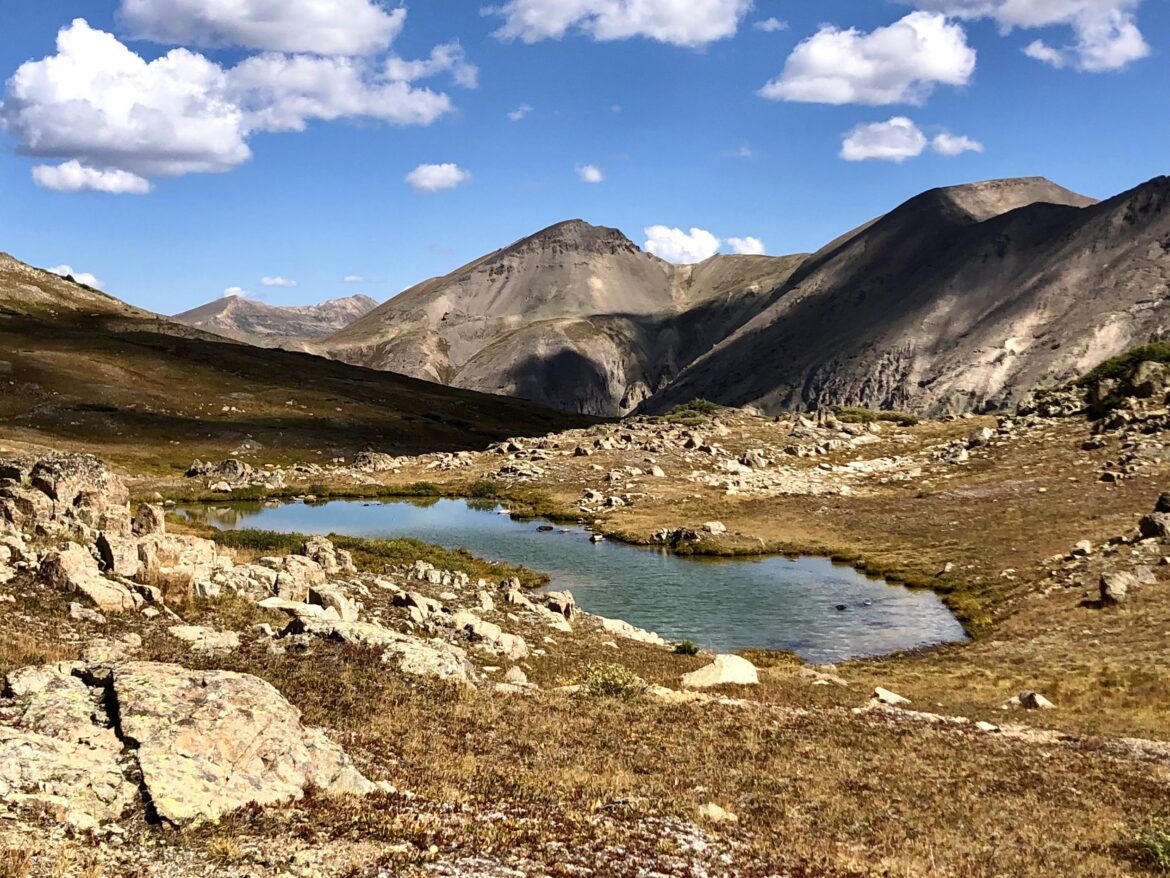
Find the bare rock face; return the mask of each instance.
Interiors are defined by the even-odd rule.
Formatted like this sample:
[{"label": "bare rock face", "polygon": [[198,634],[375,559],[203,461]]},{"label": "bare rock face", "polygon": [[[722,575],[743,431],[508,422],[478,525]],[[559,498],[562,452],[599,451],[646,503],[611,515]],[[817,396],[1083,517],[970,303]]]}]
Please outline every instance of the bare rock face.
[{"label": "bare rock face", "polygon": [[[942,414],[1009,407],[1038,387],[1058,386],[1105,360],[1162,335],[1170,303],[1170,178],[1160,177],[1105,202],[1095,203],[1042,179],[1001,180],[929,191],[821,249],[775,291],[766,307],[685,369],[678,379],[642,408],[651,414],[699,397],[729,405],[753,404],[773,413],[785,408],[818,408],[841,404]],[[1167,383],[1164,369],[1149,368],[1141,375],[1141,391],[1154,394]]]},{"label": "bare rock face", "polygon": [[177,322],[231,339],[264,347],[281,346],[296,348],[297,342],[320,337],[339,330],[373,310],[379,303],[363,294],[328,301],[314,306],[277,306],[242,297],[224,297],[173,317]]},{"label": "bare rock face", "polygon": [[152,810],[160,819],[179,824],[200,820],[213,820],[248,803],[271,804],[299,798],[309,784],[333,794],[364,794],[372,791],[374,786],[359,773],[345,753],[319,731],[302,727],[299,711],[286,701],[273,686],[253,676],[221,671],[202,672],[156,663],[131,663],[115,666],[112,683],[122,737],[135,753]]}]

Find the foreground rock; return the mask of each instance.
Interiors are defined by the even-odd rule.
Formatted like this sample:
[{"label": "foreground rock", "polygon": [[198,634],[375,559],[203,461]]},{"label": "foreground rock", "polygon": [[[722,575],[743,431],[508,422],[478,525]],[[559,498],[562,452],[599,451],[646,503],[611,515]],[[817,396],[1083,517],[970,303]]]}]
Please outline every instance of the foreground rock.
[{"label": "foreground rock", "polygon": [[[7,675],[6,699],[0,703],[0,795],[9,803],[38,803],[77,828],[93,828],[143,806],[151,816],[176,824],[213,820],[248,804],[276,804],[301,797],[310,785],[331,794],[365,794],[375,789],[341,749],[318,730],[303,727],[300,712],[266,682],[248,675],[221,671],[194,671],[168,664],[129,662],[108,665],[78,663],[25,668]],[[140,775],[143,800],[138,797],[134,779]]]},{"label": "foreground rock", "polygon": [[682,684],[685,688],[694,689],[708,688],[724,685],[754,685],[759,683],[757,669],[750,661],[735,655],[718,655],[712,663],[698,670],[682,676]]}]

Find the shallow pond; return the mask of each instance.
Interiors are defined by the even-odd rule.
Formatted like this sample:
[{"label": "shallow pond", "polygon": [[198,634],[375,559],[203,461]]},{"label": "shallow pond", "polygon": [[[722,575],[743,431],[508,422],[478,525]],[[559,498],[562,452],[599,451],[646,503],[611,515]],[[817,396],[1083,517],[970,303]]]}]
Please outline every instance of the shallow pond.
[{"label": "shallow pond", "polygon": [[335,501],[321,504],[240,504],[192,509],[188,513],[223,529],[251,528],[278,531],[380,538],[411,537],[450,548],[464,547],[480,557],[522,565],[551,575],[553,589],[570,589],[583,609],[653,630],[672,640],[690,640],[708,649],[726,651],[750,648],[789,650],[812,662],[830,662],[964,639],[963,629],[935,594],[887,584],[821,558],[743,558],[731,560],[694,559],[614,542],[590,543],[588,531],[577,527],[549,527],[546,521],[517,521],[492,509],[476,508],[465,501],[443,500],[416,502]]}]

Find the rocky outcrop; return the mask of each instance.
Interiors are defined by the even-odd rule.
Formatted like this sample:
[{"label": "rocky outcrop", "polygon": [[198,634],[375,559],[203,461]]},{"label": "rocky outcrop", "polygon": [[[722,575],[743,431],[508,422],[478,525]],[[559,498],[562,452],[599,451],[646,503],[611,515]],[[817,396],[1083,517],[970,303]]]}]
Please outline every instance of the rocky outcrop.
[{"label": "rocky outcrop", "polygon": [[[0,704],[0,793],[9,804],[37,803],[78,828],[95,828],[99,823],[116,820],[137,808],[146,808],[151,816],[175,824],[212,820],[248,804],[274,804],[298,798],[311,786],[332,794],[366,794],[375,788],[322,732],[302,726],[299,712],[268,683],[251,676],[220,671],[191,671],[174,665],[130,662],[108,666],[73,663],[25,668],[8,675],[5,697]],[[141,777],[141,799],[133,779]]]},{"label": "rocky outcrop", "polygon": [[366,794],[375,787],[359,773],[345,753],[318,730],[303,727],[299,713],[273,686],[253,676],[223,671],[191,671],[169,664],[129,663],[114,667],[110,688],[116,707],[121,737],[133,751],[152,812],[161,819],[177,824],[215,819],[246,804],[273,804],[299,798],[310,785],[331,794]]},{"label": "rocky outcrop", "polygon": [[174,316],[174,321],[234,340],[265,347],[283,346],[296,350],[300,341],[318,338],[339,330],[370,312],[379,304],[368,296],[358,295],[328,301],[314,306],[278,306],[248,298],[226,296],[199,307]]}]

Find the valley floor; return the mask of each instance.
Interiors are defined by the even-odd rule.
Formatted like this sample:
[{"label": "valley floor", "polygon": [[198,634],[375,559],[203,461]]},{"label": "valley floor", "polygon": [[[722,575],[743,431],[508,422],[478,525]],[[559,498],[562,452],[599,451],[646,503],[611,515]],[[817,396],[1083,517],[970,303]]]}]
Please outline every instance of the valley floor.
[{"label": "valley floor", "polygon": [[[1081,416],[964,419],[916,424],[839,422],[835,417],[770,419],[747,411],[692,411],[501,443],[489,450],[407,458],[368,453],[325,464],[319,456],[298,466],[259,449],[237,456],[246,466],[211,464],[189,478],[120,459],[134,496],[178,501],[342,496],[455,495],[495,499],[518,513],[587,521],[601,535],[688,553],[729,554],[780,552],[829,554],[868,572],[939,592],[973,635],[970,643],[830,667],[808,667],[788,655],[752,653],[761,681],[692,700],[679,696],[681,676],[711,661],[623,638],[583,622],[571,633],[523,630],[540,648],[517,662],[530,686],[471,688],[403,676],[364,646],[324,641],[278,650],[252,627],[280,617],[230,599],[173,605],[184,621],[242,634],[240,647],[224,654],[192,653],[153,621],[129,613],[98,627],[69,617],[68,600],[19,577],[1,588],[13,598],[1,620],[0,670],[77,657],[93,637],[141,637],[138,659],[245,672],[269,681],[384,787],[364,798],[333,798],[313,791],[294,805],[236,811],[216,825],[165,831],[139,817],[92,837],[15,809],[0,813],[0,875],[607,876],[1123,876],[1165,870],[1170,849],[1170,545],[1148,517],[1170,479],[1170,439],[1156,410],[1104,431]],[[1120,574],[1132,576],[1123,602],[1103,601],[1100,582]],[[1046,710],[1004,707],[1023,693],[1039,693],[1056,706]],[[359,569],[380,573],[377,554],[355,551]],[[0,453],[42,452],[10,435]],[[896,706],[872,698],[877,686],[910,700]],[[237,564],[258,554],[240,547]]]}]

